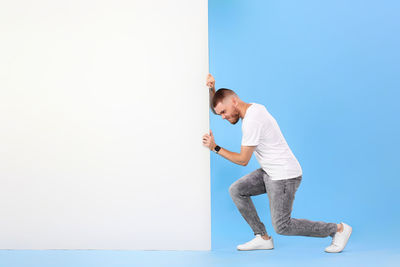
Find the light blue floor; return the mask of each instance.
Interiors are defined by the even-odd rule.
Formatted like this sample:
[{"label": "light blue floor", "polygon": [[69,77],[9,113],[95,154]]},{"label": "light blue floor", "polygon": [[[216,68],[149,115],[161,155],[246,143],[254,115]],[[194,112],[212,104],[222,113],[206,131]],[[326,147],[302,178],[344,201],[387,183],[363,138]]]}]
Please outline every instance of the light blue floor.
[{"label": "light blue floor", "polygon": [[329,239],[319,239],[295,238],[279,238],[279,247],[269,251],[236,251],[234,247],[218,248],[208,251],[155,251],[79,250],[0,250],[0,267],[20,267],[24,266],[35,267],[60,267],[69,266],[74,267],[107,266],[193,266],[318,266],[400,266],[400,249],[392,244],[375,243],[376,248],[372,248],[371,244],[352,242],[342,253],[330,254],[322,251]]}]

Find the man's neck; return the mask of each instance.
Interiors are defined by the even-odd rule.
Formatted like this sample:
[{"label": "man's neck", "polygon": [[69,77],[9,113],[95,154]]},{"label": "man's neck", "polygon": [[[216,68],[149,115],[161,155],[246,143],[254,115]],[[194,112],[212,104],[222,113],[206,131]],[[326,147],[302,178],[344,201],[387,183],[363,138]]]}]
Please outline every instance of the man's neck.
[{"label": "man's neck", "polygon": [[244,117],[247,111],[247,110],[252,104],[247,103],[243,102],[241,102],[241,104],[240,102],[238,106],[240,117],[243,120]]}]

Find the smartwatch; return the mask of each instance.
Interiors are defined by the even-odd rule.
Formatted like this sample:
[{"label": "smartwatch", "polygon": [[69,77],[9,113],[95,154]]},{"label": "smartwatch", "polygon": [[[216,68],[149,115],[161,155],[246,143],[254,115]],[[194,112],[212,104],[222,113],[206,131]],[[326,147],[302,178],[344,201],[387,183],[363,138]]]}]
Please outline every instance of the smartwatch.
[{"label": "smartwatch", "polygon": [[221,148],[220,146],[216,145],[214,149],[214,150],[217,154]]}]

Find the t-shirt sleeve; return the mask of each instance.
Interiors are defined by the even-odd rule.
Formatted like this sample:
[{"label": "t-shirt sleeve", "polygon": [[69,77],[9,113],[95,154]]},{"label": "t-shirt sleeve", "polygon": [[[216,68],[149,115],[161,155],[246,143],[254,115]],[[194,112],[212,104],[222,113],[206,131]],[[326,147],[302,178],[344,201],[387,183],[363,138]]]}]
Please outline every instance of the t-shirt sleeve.
[{"label": "t-shirt sleeve", "polygon": [[247,121],[243,124],[242,133],[242,146],[256,146],[259,144],[261,135],[262,133],[263,126],[260,122],[254,121]]}]

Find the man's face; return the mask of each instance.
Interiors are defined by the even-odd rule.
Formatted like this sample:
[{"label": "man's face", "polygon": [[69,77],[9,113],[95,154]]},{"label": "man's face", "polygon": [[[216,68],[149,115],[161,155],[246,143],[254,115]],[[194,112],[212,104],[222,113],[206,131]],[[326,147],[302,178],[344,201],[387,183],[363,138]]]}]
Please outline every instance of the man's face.
[{"label": "man's face", "polygon": [[231,97],[227,97],[227,98],[217,104],[214,109],[216,113],[222,117],[222,119],[224,119],[228,120],[231,124],[235,124],[239,121],[240,117],[239,111],[237,107],[237,105],[235,105],[236,101],[232,98]]}]

